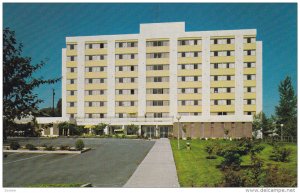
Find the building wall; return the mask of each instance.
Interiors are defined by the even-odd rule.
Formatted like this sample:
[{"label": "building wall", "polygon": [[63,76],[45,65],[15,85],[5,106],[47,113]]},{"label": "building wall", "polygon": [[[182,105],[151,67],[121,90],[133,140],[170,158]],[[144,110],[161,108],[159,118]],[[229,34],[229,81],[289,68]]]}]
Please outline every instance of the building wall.
[{"label": "building wall", "polygon": [[[234,138],[244,138],[242,137],[251,138],[252,136],[252,123],[234,122],[235,123],[209,122],[199,123],[201,122],[193,123],[189,123],[191,122],[187,123],[180,123],[180,127],[179,134],[180,137],[203,138],[227,138],[225,137]],[[173,128],[173,134],[176,138],[178,135],[178,129],[179,125],[178,123],[174,123]],[[229,131],[228,135],[226,136],[224,132],[224,129],[228,129]],[[182,128],[184,127],[187,129],[183,137],[183,135]]]},{"label": "building wall", "polygon": [[[171,125],[176,121],[175,117],[180,113],[182,122],[193,123],[191,128],[193,135],[200,136],[219,137],[224,136],[219,126],[223,122],[228,127],[231,122],[236,122],[234,131],[236,136],[248,135],[252,116],[262,110],[262,43],[256,40],[256,30],[197,31],[193,32],[185,32],[185,22],[180,22],[168,23],[140,24],[140,34],[70,37],[66,38],[66,48],[62,50],[63,76],[63,116],[76,118],[78,124],[95,124],[105,121],[113,125],[119,125],[133,123],[126,117],[145,117],[160,116],[173,118]],[[87,95],[89,91],[95,91],[96,95]],[[245,122],[245,128],[241,129],[241,122]],[[101,95],[94,90],[104,90]],[[149,121],[145,121],[148,125],[157,123]],[[163,92],[163,94],[156,94],[151,92]],[[71,79],[75,80],[74,84],[70,84]],[[141,125],[143,123],[132,121],[136,124]],[[202,134],[197,128],[203,128]],[[96,67],[91,72],[89,67]],[[213,121],[215,126],[210,126]],[[89,83],[90,79],[96,79]],[[122,90],[122,95],[118,92]]]}]

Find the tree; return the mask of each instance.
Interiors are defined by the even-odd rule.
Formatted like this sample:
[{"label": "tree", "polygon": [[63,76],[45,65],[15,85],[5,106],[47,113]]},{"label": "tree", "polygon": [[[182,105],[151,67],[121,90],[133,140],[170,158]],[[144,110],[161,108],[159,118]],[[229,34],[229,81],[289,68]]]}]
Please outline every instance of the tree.
[{"label": "tree", "polygon": [[57,103],[55,111],[56,115],[56,116],[61,117],[62,115],[62,98],[60,98]]},{"label": "tree", "polygon": [[132,124],[127,126],[126,127],[127,133],[128,135],[132,135],[136,134],[139,129],[140,128],[136,125]]},{"label": "tree", "polygon": [[268,135],[269,134],[273,132],[274,127],[273,123],[273,119],[266,116],[264,112],[260,112],[260,113],[254,115],[253,118],[253,130],[255,134],[256,135],[257,135],[259,130],[263,133],[263,137],[267,137]]},{"label": "tree", "polygon": [[102,135],[104,131],[104,130],[107,126],[107,124],[103,123],[101,123],[97,125],[92,128],[93,131],[95,135]]},{"label": "tree", "polygon": [[15,37],[15,32],[10,30],[8,27],[3,30],[3,97],[3,135],[5,140],[8,132],[13,129],[13,123],[15,118],[20,119],[26,117],[31,114],[35,117],[37,110],[38,105],[43,101],[37,97],[39,96],[33,93],[33,90],[43,84],[53,84],[59,81],[61,79],[59,78],[44,80],[43,77],[35,78],[33,76],[34,73],[45,65],[45,62],[43,61],[35,65],[31,64],[31,58],[22,56],[22,51],[23,45],[18,43]]},{"label": "tree", "polygon": [[[293,88],[291,79],[288,75],[285,79],[285,80],[281,81],[279,86],[278,89],[280,97],[279,104],[275,109],[278,122],[276,123],[280,124],[284,124],[283,127],[283,136],[289,136],[287,135],[293,136],[297,136],[297,97],[295,94],[294,88]],[[280,131],[282,130],[278,129],[278,134],[281,135]]]}]

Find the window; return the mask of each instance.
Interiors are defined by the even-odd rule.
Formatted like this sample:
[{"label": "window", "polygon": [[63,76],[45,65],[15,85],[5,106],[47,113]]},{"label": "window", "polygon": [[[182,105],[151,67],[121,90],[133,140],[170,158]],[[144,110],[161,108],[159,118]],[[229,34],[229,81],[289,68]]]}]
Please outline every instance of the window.
[{"label": "window", "polygon": [[214,81],[218,81],[218,76],[214,76]]},{"label": "window", "polygon": [[162,77],[154,77],[154,82],[162,82]]},{"label": "window", "polygon": [[70,84],[75,84],[75,79],[70,79]]},{"label": "window", "polygon": [[218,40],[216,39],[214,39],[214,44],[218,44]]},{"label": "window", "polygon": [[165,40],[167,41],[147,41],[146,44],[147,47],[151,47],[164,46],[168,46],[169,45],[169,41]]},{"label": "window", "polygon": [[214,105],[218,105],[218,100],[214,100]]},{"label": "window", "polygon": [[251,102],[251,99],[247,99],[247,104],[249,105],[253,104]]},{"label": "window", "polygon": [[154,118],[162,118],[163,117],[162,113],[154,113]]},{"label": "window", "polygon": [[227,80],[231,80],[231,76],[228,75],[227,78]]},{"label": "window", "polygon": [[231,88],[227,87],[229,88],[226,88],[226,92],[229,93],[231,93]]},{"label": "window", "polygon": [[214,88],[214,93],[218,93],[218,88]]},{"label": "window", "polygon": [[134,71],[134,66],[130,66],[130,70],[133,71]]},{"label": "window", "polygon": [[227,44],[231,44],[231,39],[227,39]]},{"label": "window", "polygon": [[212,53],[214,53],[214,56],[218,56],[218,52],[216,51]]},{"label": "window", "polygon": [[215,70],[216,69],[218,69],[218,64],[216,62],[214,65]]},{"label": "window", "polygon": [[231,105],[231,100],[226,100],[226,105]]},{"label": "window", "polygon": [[67,49],[70,50],[76,50],[77,49],[77,45],[75,44],[67,44]]},{"label": "window", "polygon": [[194,93],[198,93],[198,89],[196,88],[194,88]]},{"label": "window", "polygon": [[135,94],[134,89],[131,89],[130,92],[131,95],[134,95]]},{"label": "window", "polygon": [[247,43],[251,43],[251,38],[247,38]]},{"label": "window", "polygon": [[196,76],[194,76],[194,81],[198,81],[198,77]]},{"label": "window", "polygon": [[231,56],[231,52],[229,51],[228,50],[226,55],[228,56]]}]

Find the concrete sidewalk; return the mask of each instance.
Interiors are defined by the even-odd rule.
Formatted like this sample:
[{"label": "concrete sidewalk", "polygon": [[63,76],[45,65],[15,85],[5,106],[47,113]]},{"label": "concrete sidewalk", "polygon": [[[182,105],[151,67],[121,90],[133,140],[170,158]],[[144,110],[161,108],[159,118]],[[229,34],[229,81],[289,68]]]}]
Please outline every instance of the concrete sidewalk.
[{"label": "concrete sidewalk", "polygon": [[177,188],[181,186],[179,186],[175,163],[173,157],[172,151],[169,139],[158,139],[152,148],[133,174],[124,186],[126,188]]}]

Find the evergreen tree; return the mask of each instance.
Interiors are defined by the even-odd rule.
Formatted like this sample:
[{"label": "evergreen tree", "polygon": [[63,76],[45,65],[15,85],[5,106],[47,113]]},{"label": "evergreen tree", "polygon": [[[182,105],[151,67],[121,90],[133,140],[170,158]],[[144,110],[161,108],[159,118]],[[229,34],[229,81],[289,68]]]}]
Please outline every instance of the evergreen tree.
[{"label": "evergreen tree", "polygon": [[3,30],[3,135],[5,140],[7,135],[14,127],[14,119],[16,118],[20,119],[26,117],[31,114],[35,116],[38,111],[37,106],[43,101],[37,97],[39,96],[33,93],[33,90],[43,84],[52,84],[58,82],[60,78],[45,80],[44,81],[43,77],[35,78],[34,79],[33,74],[44,66],[45,62],[43,61],[35,65],[31,64],[31,57],[22,57],[22,51],[23,45],[18,43],[15,37],[15,32],[10,30],[8,27]]},{"label": "evergreen tree", "polygon": [[262,133],[264,138],[266,137],[273,132],[274,129],[273,118],[268,118],[263,111],[259,113],[254,115],[253,120],[253,128],[254,134],[256,134],[257,135],[259,130],[261,130]]},{"label": "evergreen tree", "polygon": [[[288,75],[280,84],[278,88],[280,96],[280,99],[279,104],[275,109],[278,122],[276,123],[280,124],[284,124],[283,129],[283,136],[291,136],[296,137],[297,135],[297,97],[294,90],[292,84],[291,79]],[[282,130],[278,129],[278,134],[281,135],[280,131]]]}]

